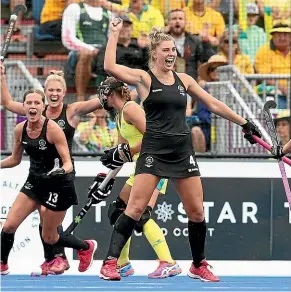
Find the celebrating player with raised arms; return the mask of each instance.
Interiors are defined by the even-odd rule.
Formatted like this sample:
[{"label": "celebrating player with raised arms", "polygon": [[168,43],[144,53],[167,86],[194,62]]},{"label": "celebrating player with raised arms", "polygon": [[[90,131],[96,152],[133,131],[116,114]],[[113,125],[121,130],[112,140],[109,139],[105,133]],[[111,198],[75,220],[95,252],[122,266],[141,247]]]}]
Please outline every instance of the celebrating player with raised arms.
[{"label": "celebrating player with raised arms", "polygon": [[[110,23],[110,34],[107,45],[104,63],[105,70],[111,75],[124,82],[135,86],[142,101],[146,117],[146,127],[139,156],[136,163],[135,179],[125,211],[119,217],[115,223],[108,251],[100,272],[100,277],[107,280],[113,280],[120,279],[117,261],[123,248],[146,208],[158,183],[161,178],[171,178],[180,197],[189,220],[188,224],[189,240],[193,261],[188,273],[190,277],[206,281],[216,282],[220,280],[208,268],[205,253],[206,223],[204,218],[203,201],[203,193],[199,169],[195,158],[195,154],[191,141],[191,134],[186,122],[186,115],[187,93],[194,98],[198,99],[205,104],[210,111],[241,126],[245,132],[245,138],[254,143],[253,135],[261,136],[260,132],[254,124],[235,113],[224,103],[216,99],[201,88],[192,77],[184,73],[177,73],[173,70],[177,54],[174,39],[169,35],[164,33],[162,29],[154,27],[150,33],[149,57],[150,61],[148,72],[123,66],[116,64],[116,51],[118,36],[123,24],[121,19],[117,18]],[[116,150],[106,154],[103,161],[106,165],[114,167],[127,161],[134,155],[136,150],[127,145],[119,144]]]}]

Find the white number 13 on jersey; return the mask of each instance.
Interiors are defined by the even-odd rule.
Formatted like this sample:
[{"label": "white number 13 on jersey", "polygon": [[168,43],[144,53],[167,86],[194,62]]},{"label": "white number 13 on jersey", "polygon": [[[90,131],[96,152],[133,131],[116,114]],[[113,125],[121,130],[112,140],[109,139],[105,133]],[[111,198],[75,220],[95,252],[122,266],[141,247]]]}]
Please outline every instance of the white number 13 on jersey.
[{"label": "white number 13 on jersey", "polygon": [[56,193],[49,192],[49,197],[48,201],[53,203],[57,203],[58,199],[58,194]]}]

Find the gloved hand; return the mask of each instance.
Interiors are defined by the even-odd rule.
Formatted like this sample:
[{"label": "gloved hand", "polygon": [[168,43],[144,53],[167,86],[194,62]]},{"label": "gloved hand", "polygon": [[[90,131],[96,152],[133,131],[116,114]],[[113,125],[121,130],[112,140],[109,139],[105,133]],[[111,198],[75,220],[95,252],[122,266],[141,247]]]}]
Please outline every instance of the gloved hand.
[{"label": "gloved hand", "polygon": [[252,122],[246,119],[247,121],[248,122],[240,126],[243,128],[244,135],[244,138],[248,140],[251,144],[255,144],[256,142],[252,136],[254,135],[260,138],[261,138],[262,135],[261,132],[257,126]]},{"label": "gloved hand", "polygon": [[130,148],[128,144],[122,143],[109,150],[103,151],[106,153],[101,156],[100,162],[101,161],[103,165],[111,169],[115,169],[122,166],[125,162],[131,162],[133,161],[130,153]]},{"label": "gloved hand", "polygon": [[283,157],[285,154],[283,152],[283,147],[279,145],[276,147],[272,146],[271,148],[271,152],[275,159],[279,159]]},{"label": "gloved hand", "polygon": [[49,178],[58,177],[66,174],[64,169],[62,168],[58,168],[54,169],[44,175],[44,178],[49,179]]},{"label": "gloved hand", "polygon": [[115,179],[113,178],[109,181],[103,190],[100,189],[100,186],[104,180],[106,176],[106,174],[102,173],[100,173],[95,177],[94,182],[89,188],[88,198],[92,198],[91,197],[95,200],[93,201],[99,202],[105,199],[110,195]]}]

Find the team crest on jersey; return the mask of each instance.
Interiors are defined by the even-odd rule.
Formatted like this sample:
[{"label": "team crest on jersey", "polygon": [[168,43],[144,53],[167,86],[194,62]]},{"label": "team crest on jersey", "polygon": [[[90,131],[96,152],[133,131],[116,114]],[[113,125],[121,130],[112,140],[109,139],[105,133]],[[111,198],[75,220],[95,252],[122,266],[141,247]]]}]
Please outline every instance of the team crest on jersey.
[{"label": "team crest on jersey", "polygon": [[42,139],[40,140],[39,141],[39,148],[40,150],[44,150],[47,149],[46,142],[46,141]]},{"label": "team crest on jersey", "polygon": [[65,128],[65,124],[66,124],[64,120],[58,120],[57,123],[62,130],[66,129]]},{"label": "team crest on jersey", "polygon": [[145,162],[145,166],[149,168],[153,166],[153,161],[154,161],[153,157],[149,156],[147,158],[146,156]]},{"label": "team crest on jersey", "polygon": [[184,87],[183,87],[180,85],[178,85],[178,89],[181,95],[185,95],[185,91]]}]

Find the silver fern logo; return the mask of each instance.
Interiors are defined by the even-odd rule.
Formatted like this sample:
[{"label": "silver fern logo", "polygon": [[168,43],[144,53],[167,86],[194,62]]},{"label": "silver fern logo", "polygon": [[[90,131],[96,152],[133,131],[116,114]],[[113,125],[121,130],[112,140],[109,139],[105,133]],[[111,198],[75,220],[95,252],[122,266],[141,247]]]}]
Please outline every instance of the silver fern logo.
[{"label": "silver fern logo", "polygon": [[172,208],[172,204],[167,204],[165,201],[161,204],[157,204],[157,208],[159,209],[155,210],[155,212],[157,215],[157,219],[163,221],[164,223],[168,221],[168,220],[172,220],[172,216],[174,213],[173,209]]}]

